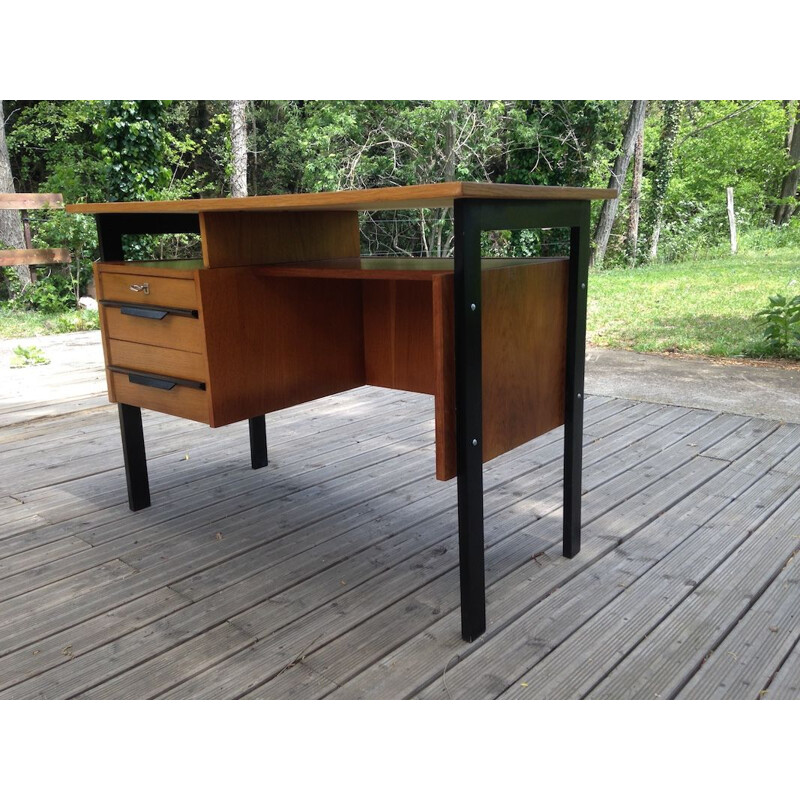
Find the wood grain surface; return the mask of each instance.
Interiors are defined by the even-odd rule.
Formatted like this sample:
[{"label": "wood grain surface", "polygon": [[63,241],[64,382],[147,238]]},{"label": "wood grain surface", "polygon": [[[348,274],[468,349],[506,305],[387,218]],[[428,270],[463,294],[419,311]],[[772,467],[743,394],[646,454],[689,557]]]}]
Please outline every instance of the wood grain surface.
[{"label": "wood grain surface", "polygon": [[66,206],[68,213],[173,213],[253,211],[331,210],[373,210],[418,208],[451,207],[457,198],[569,200],[591,200],[617,197],[617,190],[594,188],[539,186],[508,184],[450,182],[445,183],[330,192],[292,194],[238,198],[220,198],[168,201],[71,204]]},{"label": "wood grain surface", "polygon": [[279,262],[313,261],[321,259],[358,258],[360,254],[360,245],[357,213],[352,211],[314,212],[273,214],[252,211],[232,213],[203,212],[200,216],[200,223],[204,265],[210,268],[269,264]]}]

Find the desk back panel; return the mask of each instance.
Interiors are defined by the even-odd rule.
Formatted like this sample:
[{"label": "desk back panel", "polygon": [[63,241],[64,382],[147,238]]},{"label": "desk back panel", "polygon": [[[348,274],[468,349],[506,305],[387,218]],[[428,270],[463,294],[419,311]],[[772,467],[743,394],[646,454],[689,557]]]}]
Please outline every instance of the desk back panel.
[{"label": "desk back panel", "polygon": [[348,258],[360,258],[360,239],[357,211],[316,212],[230,212],[224,213],[200,212],[200,226],[204,265],[209,268],[228,267]]},{"label": "desk back panel", "polygon": [[205,322],[209,383],[212,401],[210,424],[215,427],[267,413],[364,385],[365,381],[361,289],[358,281],[318,279],[264,278],[247,268],[221,270],[201,270],[199,276],[202,314]]},{"label": "desk back panel", "polygon": [[434,331],[432,281],[364,280],[362,284],[364,317],[365,370],[367,384],[389,388],[435,395]]}]

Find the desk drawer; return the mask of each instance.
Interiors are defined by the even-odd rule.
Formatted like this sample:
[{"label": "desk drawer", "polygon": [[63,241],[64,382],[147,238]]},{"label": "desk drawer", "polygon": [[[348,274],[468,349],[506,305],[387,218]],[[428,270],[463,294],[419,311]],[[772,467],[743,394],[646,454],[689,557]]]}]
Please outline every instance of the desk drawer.
[{"label": "desk drawer", "polygon": [[[107,370],[110,393],[116,403],[123,403],[205,423],[209,422],[207,392],[202,389],[179,385],[169,389],[145,385],[133,381],[142,380],[142,375],[128,374]],[[170,378],[165,377],[164,381],[168,383]]]},{"label": "desk drawer", "polygon": [[108,338],[198,353],[203,353],[203,331],[200,321],[194,317],[168,313],[160,318],[141,317],[122,312],[124,308],[113,306],[103,306],[103,315],[105,322],[105,333]]},{"label": "desk drawer", "polygon": [[198,306],[194,280],[143,276],[134,274],[101,272],[101,299],[129,303],[197,310]]},{"label": "desk drawer", "polygon": [[204,357],[198,353],[113,339],[108,339],[109,366],[119,367],[149,373],[172,376],[183,379],[201,382],[206,382],[206,370]]}]

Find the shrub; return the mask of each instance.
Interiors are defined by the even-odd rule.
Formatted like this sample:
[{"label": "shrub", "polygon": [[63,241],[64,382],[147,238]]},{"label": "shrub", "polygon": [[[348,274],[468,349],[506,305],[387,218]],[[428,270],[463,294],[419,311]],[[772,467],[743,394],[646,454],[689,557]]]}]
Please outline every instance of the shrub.
[{"label": "shrub", "polygon": [[71,274],[51,273],[36,280],[19,300],[35,309],[39,310],[45,313],[56,313],[75,308],[75,280]]},{"label": "shrub", "polygon": [[782,355],[788,354],[791,349],[800,344],[800,294],[788,300],[784,295],[774,295],[769,298],[769,306],[756,314],[764,328],[764,337],[769,347],[775,354]]}]

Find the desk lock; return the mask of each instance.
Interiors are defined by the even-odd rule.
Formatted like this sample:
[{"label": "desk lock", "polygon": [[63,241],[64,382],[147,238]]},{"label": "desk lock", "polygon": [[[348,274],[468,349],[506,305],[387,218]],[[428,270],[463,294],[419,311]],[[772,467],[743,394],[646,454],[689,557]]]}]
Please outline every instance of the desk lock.
[{"label": "desk lock", "polygon": [[150,294],[149,293],[149,283],[144,283],[140,284],[131,284],[129,287],[130,290],[134,292],[142,292],[146,295]]}]

